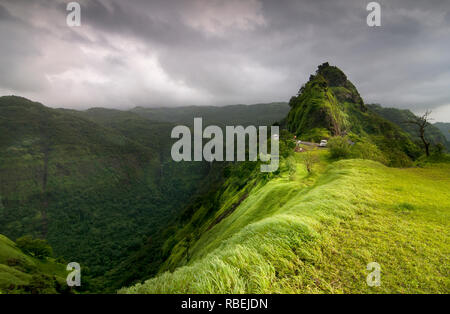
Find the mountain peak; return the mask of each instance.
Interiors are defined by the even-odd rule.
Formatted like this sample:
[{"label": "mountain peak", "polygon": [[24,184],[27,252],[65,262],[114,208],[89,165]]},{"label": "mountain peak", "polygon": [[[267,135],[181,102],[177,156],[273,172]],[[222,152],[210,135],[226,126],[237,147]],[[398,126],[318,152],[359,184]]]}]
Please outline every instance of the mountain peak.
[{"label": "mountain peak", "polygon": [[343,87],[346,85],[347,81],[347,77],[344,72],[337,67],[335,66],[331,66],[328,62],[322,63],[324,64],[319,65],[317,71],[316,70],[316,75],[320,75],[324,77],[330,87]]},{"label": "mountain peak", "polygon": [[372,111],[365,105],[356,88],[348,79],[346,75],[338,67],[323,63],[318,68],[315,74],[311,75],[309,81],[300,88],[299,93],[291,98],[289,104],[291,109],[286,120],[288,130],[303,140],[318,141],[336,136],[347,136],[354,142],[365,142],[374,143],[387,154],[389,162],[396,165],[404,165],[408,163],[409,158],[417,157],[418,151],[407,135],[402,132],[400,128]]},{"label": "mountain peak", "polygon": [[346,75],[342,70],[335,66],[331,66],[328,62],[319,65],[315,75],[319,75],[323,77],[327,83],[328,87],[332,88],[335,95],[340,102],[347,102],[356,104],[360,105],[362,110],[365,111],[364,103],[359,93],[356,88],[351,81],[349,81]]},{"label": "mountain peak", "polygon": [[321,138],[327,138],[332,136],[345,134],[348,128],[348,123],[347,114],[345,108],[350,106],[362,111],[366,110],[363,101],[354,85],[348,79],[344,72],[337,67],[326,62],[318,66],[314,75],[311,75],[309,81],[301,87],[297,96],[292,97],[290,101],[291,111],[288,117],[288,127],[291,132],[317,140]]}]

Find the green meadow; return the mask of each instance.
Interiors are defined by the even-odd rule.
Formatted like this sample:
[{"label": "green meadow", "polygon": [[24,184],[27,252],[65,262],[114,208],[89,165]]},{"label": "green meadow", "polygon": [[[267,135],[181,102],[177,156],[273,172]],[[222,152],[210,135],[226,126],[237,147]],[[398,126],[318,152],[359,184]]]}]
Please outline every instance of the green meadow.
[{"label": "green meadow", "polygon": [[[313,151],[318,158],[311,173],[307,172],[303,160],[307,154],[297,152],[284,160],[277,175],[269,180],[249,180],[239,193],[225,190],[222,195],[224,208],[230,204],[239,204],[232,213],[220,219],[221,210],[200,226],[196,225],[200,236],[186,245],[175,246],[160,273],[143,283],[118,291],[122,293],[450,293],[450,163],[425,164],[420,167],[392,168],[371,160],[353,159],[332,161],[327,150]],[[367,285],[366,278],[370,272],[366,269],[370,262],[377,262],[381,268],[381,285],[372,287]]]}]

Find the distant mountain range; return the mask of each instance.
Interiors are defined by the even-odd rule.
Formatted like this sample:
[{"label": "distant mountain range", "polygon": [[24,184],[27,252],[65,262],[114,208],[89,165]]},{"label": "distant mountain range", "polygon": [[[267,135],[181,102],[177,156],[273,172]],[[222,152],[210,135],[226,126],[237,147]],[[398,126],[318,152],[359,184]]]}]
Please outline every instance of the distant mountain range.
[{"label": "distant mountain range", "polygon": [[[372,104],[368,105],[369,109],[375,112],[386,119],[394,123],[400,127],[403,131],[409,134],[414,141],[419,141],[417,126],[406,122],[415,116],[410,110],[403,110],[395,108],[385,108],[376,104]],[[427,137],[432,144],[436,144],[441,143],[450,151],[450,133],[448,132],[450,128],[450,123],[436,123],[428,126],[427,129]]]}]

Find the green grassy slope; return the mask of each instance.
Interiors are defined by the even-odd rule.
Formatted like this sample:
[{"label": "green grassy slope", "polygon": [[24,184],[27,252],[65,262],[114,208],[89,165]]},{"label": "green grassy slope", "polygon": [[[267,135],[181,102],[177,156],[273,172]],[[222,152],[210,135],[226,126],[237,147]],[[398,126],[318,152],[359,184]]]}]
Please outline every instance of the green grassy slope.
[{"label": "green grassy slope", "polygon": [[[296,154],[285,160],[279,174],[266,180],[256,174],[241,186],[244,198],[231,191],[223,192],[215,207],[217,211],[205,219],[192,219],[191,224],[197,222],[202,224],[185,227],[201,231],[198,236],[188,231],[184,239],[174,246],[166,263],[167,271],[143,283],[119,291],[123,293],[349,293],[425,293],[450,293],[449,271],[450,241],[450,164],[437,164],[423,168],[389,168],[379,163],[366,160],[345,160],[329,163],[326,151],[320,151],[320,163],[316,164],[312,175],[307,173],[302,162],[303,154]],[[366,283],[366,264],[377,261],[381,266],[381,287],[369,287]],[[238,206],[228,215],[219,219],[222,209],[233,207],[232,203]],[[193,217],[205,214],[201,207],[197,207]]]},{"label": "green grassy slope", "polygon": [[65,280],[67,273],[65,269],[65,265],[59,264],[50,259],[39,260],[25,254],[16,246],[14,242],[0,234],[0,293],[58,293],[63,292],[65,284]]}]

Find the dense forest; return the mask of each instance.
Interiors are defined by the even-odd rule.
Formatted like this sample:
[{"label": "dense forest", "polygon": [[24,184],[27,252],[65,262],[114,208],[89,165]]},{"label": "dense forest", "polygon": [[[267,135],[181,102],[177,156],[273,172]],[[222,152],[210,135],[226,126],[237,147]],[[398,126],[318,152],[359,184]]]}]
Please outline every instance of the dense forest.
[{"label": "dense forest", "polygon": [[[14,240],[26,235],[47,239],[55,255],[67,261],[76,261],[83,265],[85,275],[95,278],[111,271],[132,254],[161,236],[159,231],[175,218],[189,200],[217,177],[208,162],[179,163],[173,162],[170,156],[171,140],[170,133],[175,123],[190,125],[196,115],[208,115],[212,108],[188,107],[182,117],[167,121],[161,116],[159,121],[151,120],[143,113],[96,108],[83,111],[52,109],[20,97],[0,97],[0,233]],[[226,125],[230,118],[239,116],[244,124],[261,122],[270,124],[285,115],[287,105],[283,103],[225,107],[211,122]],[[169,115],[176,111],[167,109]],[[156,109],[162,113],[166,109]],[[260,116],[254,114],[261,110]]]}]

